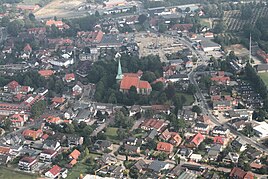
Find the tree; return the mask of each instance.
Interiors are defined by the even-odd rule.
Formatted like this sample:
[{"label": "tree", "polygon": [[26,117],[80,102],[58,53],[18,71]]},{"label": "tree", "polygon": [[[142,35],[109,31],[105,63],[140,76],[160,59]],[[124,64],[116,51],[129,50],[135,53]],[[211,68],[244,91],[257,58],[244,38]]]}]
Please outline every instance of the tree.
[{"label": "tree", "polygon": [[177,155],[175,155],[175,159],[176,165],[179,165],[180,163],[180,157]]},{"label": "tree", "polygon": [[192,107],[192,111],[197,113],[199,116],[202,112],[202,110],[199,106],[195,105]]},{"label": "tree", "polygon": [[147,16],[145,14],[141,14],[138,18],[139,24],[143,25],[146,20],[147,20]]},{"label": "tree", "polygon": [[161,33],[165,33],[163,32],[167,31],[167,29],[168,29],[166,24],[162,24],[162,22],[159,26],[158,32],[159,31]]},{"label": "tree", "polygon": [[127,132],[126,134],[125,130],[120,127],[117,131],[117,135],[119,140],[122,140],[126,138],[127,136]]},{"label": "tree", "polygon": [[37,118],[40,117],[41,113],[42,115],[46,107],[46,102],[43,100],[37,102],[32,106],[31,111],[31,113],[33,118]]},{"label": "tree", "polygon": [[20,31],[21,31],[24,26],[24,22],[21,20],[15,20],[13,21],[8,24],[8,25],[7,29],[8,33],[12,35],[13,36],[17,36]]},{"label": "tree", "polygon": [[95,11],[95,17],[100,17],[100,13],[97,11]]},{"label": "tree", "polygon": [[224,22],[222,21],[220,21],[220,22],[216,24],[213,30],[213,32],[217,34],[220,33],[224,32],[226,30],[226,26]]},{"label": "tree", "polygon": [[35,20],[35,15],[33,13],[29,13],[29,18],[31,21],[35,21],[36,19]]}]

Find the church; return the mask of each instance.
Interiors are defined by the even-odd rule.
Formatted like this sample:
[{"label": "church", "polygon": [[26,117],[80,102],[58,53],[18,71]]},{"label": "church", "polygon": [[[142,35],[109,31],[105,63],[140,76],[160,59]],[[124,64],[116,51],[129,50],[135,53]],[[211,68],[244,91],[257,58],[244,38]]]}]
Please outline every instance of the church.
[{"label": "church", "polygon": [[138,94],[146,95],[150,95],[152,88],[149,82],[147,81],[140,80],[141,76],[142,76],[143,72],[139,70],[137,73],[124,73],[123,75],[120,60],[120,58],[118,61],[118,70],[117,74],[116,79],[120,84],[120,91],[125,93],[129,93],[128,92],[132,86],[136,87],[137,93]]}]

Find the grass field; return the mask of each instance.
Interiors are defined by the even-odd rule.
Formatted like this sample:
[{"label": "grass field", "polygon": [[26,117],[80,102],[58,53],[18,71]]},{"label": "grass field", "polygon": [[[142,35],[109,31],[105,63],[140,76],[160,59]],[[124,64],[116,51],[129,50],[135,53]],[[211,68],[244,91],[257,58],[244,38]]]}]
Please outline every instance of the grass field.
[{"label": "grass field", "polygon": [[200,20],[200,24],[203,26],[205,26],[210,27],[210,23],[208,18],[201,18]]},{"label": "grass field", "polygon": [[85,175],[87,172],[87,166],[82,162],[77,163],[71,170],[69,170],[68,174],[67,179],[74,179],[78,178],[80,174],[81,174]]},{"label": "grass field", "polygon": [[192,105],[193,102],[194,104],[194,96],[192,95],[187,94],[183,93],[177,93],[175,94],[179,96],[183,95],[186,99],[186,101],[184,105],[188,105],[186,106]]},{"label": "grass field", "polygon": [[28,174],[17,171],[14,171],[4,168],[1,167],[0,170],[0,178],[3,179],[36,179],[37,177],[36,175]]},{"label": "grass field", "polygon": [[112,141],[117,143],[118,141],[117,132],[118,128],[110,127],[107,128],[105,133],[108,139],[112,140]]},{"label": "grass field", "polygon": [[260,73],[258,74],[261,78],[267,87],[268,87],[268,72],[264,72],[266,73]]}]

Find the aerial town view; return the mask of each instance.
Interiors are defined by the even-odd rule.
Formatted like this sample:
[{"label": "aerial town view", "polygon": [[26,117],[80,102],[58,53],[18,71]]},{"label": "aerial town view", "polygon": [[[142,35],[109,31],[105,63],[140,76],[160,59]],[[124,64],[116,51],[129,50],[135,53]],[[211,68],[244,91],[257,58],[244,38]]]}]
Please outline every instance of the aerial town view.
[{"label": "aerial town view", "polygon": [[175,179],[268,179],[268,0],[88,0],[0,0],[0,179]]}]

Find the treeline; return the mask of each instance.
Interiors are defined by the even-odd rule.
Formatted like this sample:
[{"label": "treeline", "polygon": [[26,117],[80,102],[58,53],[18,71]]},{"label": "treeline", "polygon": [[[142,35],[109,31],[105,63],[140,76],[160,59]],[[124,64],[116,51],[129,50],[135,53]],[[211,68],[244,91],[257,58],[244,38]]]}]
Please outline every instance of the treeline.
[{"label": "treeline", "polygon": [[250,81],[252,85],[255,89],[261,96],[264,101],[264,109],[267,110],[268,110],[268,97],[267,88],[265,84],[262,80],[258,75],[253,67],[248,63],[247,64],[245,68],[245,72],[246,78]]}]

